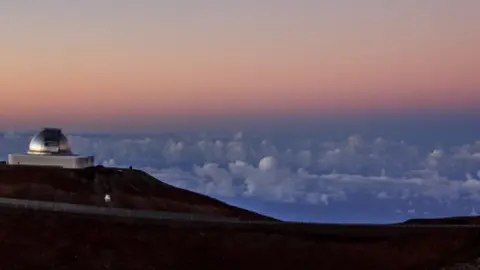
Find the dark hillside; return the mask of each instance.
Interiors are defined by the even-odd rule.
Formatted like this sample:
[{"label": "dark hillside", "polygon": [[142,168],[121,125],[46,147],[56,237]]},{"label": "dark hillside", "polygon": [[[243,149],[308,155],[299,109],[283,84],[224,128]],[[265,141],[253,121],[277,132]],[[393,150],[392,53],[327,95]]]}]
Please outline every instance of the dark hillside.
[{"label": "dark hillside", "polygon": [[326,269],[386,269],[393,270],[416,269],[438,269],[442,266],[468,260],[479,254],[480,230],[438,229],[425,230],[386,228],[390,232],[377,235],[375,227],[362,232],[360,239],[354,231],[345,235],[352,228],[338,227],[336,234],[331,228],[324,233],[320,225],[319,230],[304,232],[300,226],[291,230],[287,224],[271,230],[264,226],[224,225],[208,226],[187,222],[159,222],[105,217],[101,218],[84,215],[38,211],[5,209],[0,209],[0,251],[3,255],[0,261],[0,269],[180,269]]},{"label": "dark hillside", "polygon": [[[392,226],[316,224],[296,224],[281,222],[275,224],[223,223],[216,221],[196,221],[137,219],[130,217],[117,217],[7,208],[5,204],[0,209],[0,251],[3,255],[0,261],[0,269],[179,269],[326,269],[367,269],[371,270],[438,269],[461,262],[474,262],[480,255],[480,229],[476,227],[421,227],[425,224],[477,224],[480,219],[464,217],[432,220],[412,220],[405,223],[419,226]],[[245,220],[272,220],[267,217],[242,209],[196,193],[180,189],[161,182],[143,172],[136,170],[98,167],[81,170],[2,165],[0,169],[0,197],[63,202],[104,206],[108,205],[134,209],[153,209],[171,212],[190,213],[238,218]],[[105,202],[104,194],[111,194],[111,204]]]},{"label": "dark hillside", "polygon": [[472,217],[473,216],[460,216],[458,217],[447,217],[443,218],[421,219],[411,219],[404,222],[403,224],[409,224],[414,225],[412,224],[423,225],[436,225],[434,224],[440,225],[438,224],[445,225],[476,225],[476,224],[480,225],[480,217],[476,216]]},{"label": "dark hillside", "polygon": [[[124,208],[153,210],[213,215],[253,220],[273,220],[272,218],[266,217],[247,210],[232,206],[215,199],[196,193],[175,187],[162,182],[142,171],[126,169],[97,167],[88,168],[81,170],[75,170],[46,167],[0,165],[0,197],[62,202],[103,206],[110,206]],[[104,199],[105,194],[110,194],[111,202],[107,204]]]}]

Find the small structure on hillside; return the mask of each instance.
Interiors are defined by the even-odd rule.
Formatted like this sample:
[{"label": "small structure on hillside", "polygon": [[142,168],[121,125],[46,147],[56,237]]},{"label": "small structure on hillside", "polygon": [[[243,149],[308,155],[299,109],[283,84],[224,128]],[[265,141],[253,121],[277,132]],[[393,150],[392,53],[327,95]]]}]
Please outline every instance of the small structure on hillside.
[{"label": "small structure on hillside", "polygon": [[70,144],[67,138],[63,133],[61,129],[55,128],[46,128],[31,139],[28,150],[26,154],[8,154],[8,165],[15,165],[46,166],[52,166],[66,168],[84,168],[94,166],[94,156],[81,156],[73,154],[71,150]]}]

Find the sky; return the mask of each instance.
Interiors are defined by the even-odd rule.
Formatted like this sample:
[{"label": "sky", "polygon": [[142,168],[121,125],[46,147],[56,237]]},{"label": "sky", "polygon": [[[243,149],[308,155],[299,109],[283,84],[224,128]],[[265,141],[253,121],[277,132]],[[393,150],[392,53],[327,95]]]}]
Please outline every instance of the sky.
[{"label": "sky", "polygon": [[276,0],[246,1],[157,1],[140,0],[136,1],[45,1],[0,1],[0,93],[0,130],[19,129],[34,129],[39,126],[54,125],[77,131],[115,131],[172,129],[196,125],[253,122],[268,119],[330,119],[341,116],[400,114],[419,111],[452,112],[475,111],[480,100],[480,35],[478,30],[480,2],[475,0],[382,1],[378,0],[292,1]]},{"label": "sky", "polygon": [[134,167],[145,171],[162,181],[281,219],[329,222],[396,222],[411,218],[477,214],[480,209],[480,64],[480,0],[390,0],[310,0],[298,1],[276,0],[215,0],[59,1],[13,0],[0,2],[0,159],[6,159],[8,154],[25,152],[32,135],[44,126],[61,127],[68,136],[75,153],[95,156],[96,163],[106,166]]}]

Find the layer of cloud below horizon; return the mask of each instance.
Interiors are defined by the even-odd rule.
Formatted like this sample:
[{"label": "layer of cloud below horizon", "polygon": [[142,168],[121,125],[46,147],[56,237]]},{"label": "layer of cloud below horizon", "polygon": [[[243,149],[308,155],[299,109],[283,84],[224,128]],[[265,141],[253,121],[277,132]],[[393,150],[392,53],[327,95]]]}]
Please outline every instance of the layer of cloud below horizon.
[{"label": "layer of cloud below horizon", "polygon": [[[373,202],[392,203],[390,211],[411,211],[422,207],[424,213],[430,213],[432,209],[426,205],[459,205],[459,214],[464,214],[480,202],[480,141],[446,148],[428,148],[380,138],[369,141],[357,135],[352,135],[344,140],[326,141],[306,137],[292,138],[286,142],[280,142],[274,138],[264,138],[240,132],[229,138],[216,138],[205,134],[169,135],[149,137],[87,136],[69,136],[75,151],[80,154],[94,154],[99,164],[125,167],[130,165],[145,170],[160,180],[176,186],[219,198],[228,199],[240,198],[259,202],[280,203],[329,207],[339,203],[351,204],[352,210],[361,200]],[[29,135],[7,134],[0,140],[2,155],[25,150]],[[400,210],[397,205],[403,205]]]}]

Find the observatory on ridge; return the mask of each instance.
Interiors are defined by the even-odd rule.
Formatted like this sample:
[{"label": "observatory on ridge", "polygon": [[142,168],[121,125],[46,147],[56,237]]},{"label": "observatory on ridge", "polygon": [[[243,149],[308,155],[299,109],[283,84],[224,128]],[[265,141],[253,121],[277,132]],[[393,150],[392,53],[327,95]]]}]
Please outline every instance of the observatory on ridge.
[{"label": "observatory on ridge", "polygon": [[31,139],[27,153],[23,154],[8,154],[8,164],[11,165],[48,166],[67,168],[82,168],[89,167],[94,165],[94,156],[80,156],[72,153],[67,137],[63,134],[62,130],[57,128],[45,128]]}]

